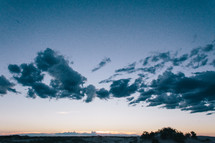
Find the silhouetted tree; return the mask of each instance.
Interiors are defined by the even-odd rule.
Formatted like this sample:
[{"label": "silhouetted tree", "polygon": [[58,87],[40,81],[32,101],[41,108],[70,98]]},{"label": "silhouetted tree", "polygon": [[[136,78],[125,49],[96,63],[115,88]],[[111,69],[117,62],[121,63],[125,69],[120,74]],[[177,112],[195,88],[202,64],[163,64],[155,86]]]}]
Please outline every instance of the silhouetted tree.
[{"label": "silhouetted tree", "polygon": [[193,131],[189,132],[191,133],[191,138],[196,139],[197,139],[196,133]]},{"label": "silhouetted tree", "polygon": [[175,142],[183,143],[184,142],[186,138],[183,133],[178,131],[175,129],[168,127],[169,128],[164,128],[158,131],[159,135],[160,133],[160,138],[165,140],[166,139],[171,139],[177,141]]},{"label": "silhouetted tree", "polygon": [[141,139],[150,139],[150,134],[146,131],[144,131],[141,136]]},{"label": "silhouetted tree", "polygon": [[160,134],[161,139],[169,139],[173,137],[174,135],[175,133],[176,135],[176,130],[169,127],[167,128],[163,128],[157,132],[161,133]]},{"label": "silhouetted tree", "polygon": [[182,132],[176,132],[176,135],[175,133],[172,139],[179,143],[184,143],[184,142],[186,138]]},{"label": "silhouetted tree", "polygon": [[154,138],[156,133],[155,132],[151,132],[149,135],[150,139],[153,139]]},{"label": "silhouetted tree", "polygon": [[155,132],[152,132],[150,133],[146,131],[145,130],[141,136],[141,139],[145,139],[150,140],[152,139],[152,143],[156,143],[158,142],[157,138],[159,137],[164,140],[167,139],[173,140],[179,143],[184,143],[186,139],[186,138],[190,138],[197,139],[196,133],[192,131],[193,132],[187,133],[185,135],[181,132],[177,130],[170,127],[165,127],[167,128],[163,128]]},{"label": "silhouetted tree", "polygon": [[190,138],[191,136],[191,134],[190,133],[186,133],[185,136],[186,138]]},{"label": "silhouetted tree", "polygon": [[148,133],[150,132],[144,131],[142,135],[141,136],[142,139],[145,139],[149,140],[154,138],[155,134],[154,132]]}]

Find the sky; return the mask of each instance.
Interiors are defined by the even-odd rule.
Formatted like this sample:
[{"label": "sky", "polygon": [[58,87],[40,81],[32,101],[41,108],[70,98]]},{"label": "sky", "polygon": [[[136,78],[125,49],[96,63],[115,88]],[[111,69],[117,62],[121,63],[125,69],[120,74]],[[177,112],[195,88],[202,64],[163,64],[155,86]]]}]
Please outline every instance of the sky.
[{"label": "sky", "polygon": [[45,133],[84,132],[115,133],[140,134],[144,131],[153,131],[165,127],[172,127],[184,132],[194,131],[199,135],[215,136],[214,122],[215,112],[215,84],[214,80],[215,76],[215,0],[182,0],[178,1],[170,0],[102,0],[0,0],[0,100],[0,134],[27,133]]}]

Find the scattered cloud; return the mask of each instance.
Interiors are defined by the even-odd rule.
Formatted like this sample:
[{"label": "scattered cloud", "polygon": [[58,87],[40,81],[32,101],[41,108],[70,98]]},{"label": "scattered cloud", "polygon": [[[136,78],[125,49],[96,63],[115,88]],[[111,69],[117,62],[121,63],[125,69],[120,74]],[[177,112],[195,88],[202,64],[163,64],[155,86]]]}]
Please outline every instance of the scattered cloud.
[{"label": "scattered cloud", "polygon": [[[106,100],[112,97],[117,98],[126,98],[128,103],[131,105],[141,104],[142,103],[147,105],[147,107],[156,106],[168,109],[179,109],[183,111],[188,111],[192,113],[204,112],[208,112],[207,115],[211,115],[215,110],[215,93],[214,89],[215,85],[215,72],[213,69],[215,66],[215,60],[213,56],[215,49],[213,44],[209,44],[205,46],[192,49],[190,52],[181,54],[168,52],[156,53],[145,58],[116,70],[115,73],[108,78],[101,81],[98,83],[110,83],[109,90],[104,88],[98,89],[92,84],[85,86],[86,78],[69,66],[69,61],[65,60],[64,56],[60,55],[52,49],[48,48],[38,53],[34,61],[29,64],[24,63],[20,65],[10,64],[8,68],[14,79],[23,86],[28,87],[27,97],[32,98],[40,97],[41,98],[66,98],[79,100],[83,98],[86,103],[92,102],[94,98],[104,99]],[[14,84],[10,82],[2,75],[0,78],[0,94],[5,94],[9,91],[16,92],[13,88]],[[91,71],[93,72],[98,70],[111,61],[110,58],[105,58]],[[188,73],[189,70],[195,70],[204,66],[210,66],[209,70],[198,70],[199,72]],[[43,82],[45,74],[51,75],[51,80],[49,85]],[[127,78],[116,78],[127,74]],[[183,71],[184,67],[188,69],[188,71]],[[135,75],[138,77],[133,76],[129,77],[129,75]]]},{"label": "scattered cloud", "polygon": [[100,69],[106,65],[106,64],[111,62],[111,59],[109,58],[104,58],[93,70],[92,68],[92,72],[94,72]]}]

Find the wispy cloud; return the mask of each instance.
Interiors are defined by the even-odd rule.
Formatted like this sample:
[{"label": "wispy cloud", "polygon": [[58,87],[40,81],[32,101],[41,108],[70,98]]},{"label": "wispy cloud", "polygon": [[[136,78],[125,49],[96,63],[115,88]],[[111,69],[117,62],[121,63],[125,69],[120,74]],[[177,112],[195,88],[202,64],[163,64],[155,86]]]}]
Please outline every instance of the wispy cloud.
[{"label": "wispy cloud", "polygon": [[106,65],[107,64],[111,62],[111,59],[109,58],[104,58],[93,70],[92,68],[92,72],[94,72],[100,69]]}]

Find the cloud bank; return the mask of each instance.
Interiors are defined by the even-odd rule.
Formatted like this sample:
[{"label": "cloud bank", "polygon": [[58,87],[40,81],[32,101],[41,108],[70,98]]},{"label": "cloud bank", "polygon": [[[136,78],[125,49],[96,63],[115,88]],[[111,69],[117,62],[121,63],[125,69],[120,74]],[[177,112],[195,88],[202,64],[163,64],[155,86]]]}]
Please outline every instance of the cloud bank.
[{"label": "cloud bank", "polygon": [[[205,46],[192,49],[190,52],[181,54],[178,52],[173,53],[169,52],[165,52],[157,53],[151,55],[145,58],[128,65],[122,68],[115,70],[115,74],[114,74],[107,79],[100,81],[100,83],[111,83],[109,92],[111,93],[113,97],[128,97],[127,99],[130,105],[144,104],[148,107],[156,106],[168,109],[179,109],[183,111],[190,111],[191,113],[204,112],[211,112],[206,115],[209,115],[215,111],[215,90],[213,90],[215,87],[215,81],[214,83],[215,73],[214,69],[215,65],[215,58],[214,60],[215,51],[214,44],[209,44]],[[135,85],[133,89],[130,93],[131,87],[126,84],[132,79],[120,79],[118,78],[123,75],[125,75],[129,77],[129,75],[137,75],[136,81]],[[131,95],[136,92],[135,96]],[[195,72],[188,72],[193,71]]]},{"label": "cloud bank", "polygon": [[[215,73],[214,69],[215,65],[215,61],[214,57],[215,51],[214,44],[209,44],[203,47],[194,48],[190,52],[181,54],[178,52],[173,53],[167,52],[156,53],[132,63],[122,68],[116,69],[114,74],[107,79],[105,79],[99,82],[101,84],[109,83],[109,89],[102,88],[98,90],[93,84],[85,85],[87,80],[88,79],[68,65],[69,61],[65,60],[64,56],[60,55],[52,49],[48,48],[39,52],[32,63],[24,63],[20,65],[10,64],[8,68],[14,79],[20,84],[28,89],[27,97],[32,98],[40,97],[41,98],[54,98],[58,99],[63,98],[67,98],[77,100],[82,100],[87,103],[92,102],[96,98],[108,100],[112,98],[127,98],[128,105],[133,105],[142,104],[148,107],[156,106],[168,109],[179,109],[183,111],[188,111],[192,113],[203,112],[207,112],[207,115],[211,115],[215,110]],[[9,81],[2,75],[0,78],[0,94],[5,94],[9,91],[16,92],[13,88],[14,84]],[[110,58],[105,58],[91,71],[93,72],[98,70],[111,61]],[[44,77],[48,74],[51,78],[50,83],[48,84],[44,82]],[[126,75],[129,78],[120,78],[118,77]]]}]

